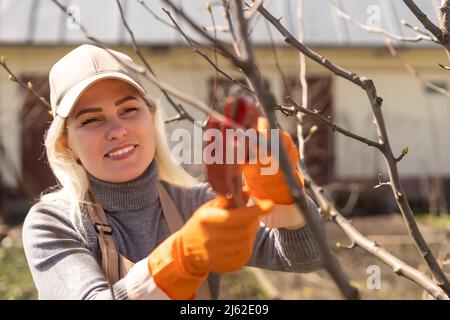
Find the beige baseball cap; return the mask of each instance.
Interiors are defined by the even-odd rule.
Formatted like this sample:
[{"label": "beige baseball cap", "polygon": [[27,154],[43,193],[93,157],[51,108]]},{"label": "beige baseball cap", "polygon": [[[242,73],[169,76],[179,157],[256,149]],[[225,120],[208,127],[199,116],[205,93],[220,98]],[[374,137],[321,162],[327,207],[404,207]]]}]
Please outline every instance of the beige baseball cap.
[{"label": "beige baseball cap", "polygon": [[70,52],[53,65],[49,74],[51,108],[54,116],[57,114],[65,119],[68,116],[81,95],[89,86],[102,79],[117,79],[125,81],[137,89],[140,93],[145,94],[145,91],[139,80],[137,73],[116,60],[111,54],[112,54],[120,60],[131,64],[132,59],[128,56],[120,52],[112,50],[107,50],[94,45],[87,44],[83,44]]}]

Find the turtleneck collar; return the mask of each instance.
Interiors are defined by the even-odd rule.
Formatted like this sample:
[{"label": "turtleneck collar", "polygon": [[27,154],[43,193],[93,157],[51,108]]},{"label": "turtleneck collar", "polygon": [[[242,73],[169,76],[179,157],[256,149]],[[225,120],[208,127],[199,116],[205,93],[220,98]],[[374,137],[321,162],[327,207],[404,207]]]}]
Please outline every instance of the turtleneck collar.
[{"label": "turtleneck collar", "polygon": [[138,177],[132,180],[125,182],[117,183],[101,180],[93,176],[88,173],[88,177],[90,182],[90,191],[100,203],[104,210],[111,212],[128,211],[141,209],[150,206],[156,202],[159,198],[157,186],[158,178],[156,161],[153,160],[146,170]]}]

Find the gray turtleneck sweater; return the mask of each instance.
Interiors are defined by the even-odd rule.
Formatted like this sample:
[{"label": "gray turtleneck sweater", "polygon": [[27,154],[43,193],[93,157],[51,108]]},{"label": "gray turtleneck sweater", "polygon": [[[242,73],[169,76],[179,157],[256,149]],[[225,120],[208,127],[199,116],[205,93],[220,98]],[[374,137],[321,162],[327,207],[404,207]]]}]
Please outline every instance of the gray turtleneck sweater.
[{"label": "gray turtleneck sweater", "polygon": [[[31,208],[25,220],[23,228],[23,241],[26,256],[40,299],[112,299],[105,276],[100,267],[101,254],[95,231],[89,220],[85,216],[84,223],[87,234],[88,244],[84,243],[69,220],[67,204],[62,201],[45,202],[40,201]],[[102,181],[89,175],[91,191],[104,208],[109,223],[113,229],[113,238],[118,251],[129,260],[135,263],[143,259],[165,239],[169,236],[169,229],[162,212],[156,185],[158,180],[156,163],[154,160],[146,171],[136,179],[123,183],[114,183]],[[318,249],[307,226],[294,230],[268,228],[261,225],[256,237],[253,255],[247,265],[273,270],[295,272],[309,272],[321,267]],[[185,221],[201,205],[215,196],[209,184],[204,183],[194,188],[183,188],[162,182]],[[212,298],[217,299],[219,295],[220,279],[219,274],[211,273],[208,278]],[[126,282],[122,279],[113,285],[116,299],[127,299]],[[323,224],[315,204],[309,198],[309,207]]]}]

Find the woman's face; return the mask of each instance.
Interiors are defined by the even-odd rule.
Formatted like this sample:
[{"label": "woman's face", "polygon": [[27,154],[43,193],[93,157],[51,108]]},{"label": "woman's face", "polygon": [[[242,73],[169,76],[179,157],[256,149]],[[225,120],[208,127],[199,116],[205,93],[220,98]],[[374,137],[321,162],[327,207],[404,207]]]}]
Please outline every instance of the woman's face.
[{"label": "woman's face", "polygon": [[143,99],[133,87],[122,81],[113,79],[105,79],[98,82],[89,87],[81,96],[66,121],[67,129],[67,136],[66,145],[74,154],[75,158],[80,160],[83,167],[92,175],[101,180],[112,182],[123,182],[131,180],[142,174],[152,161],[155,153],[154,117]]}]

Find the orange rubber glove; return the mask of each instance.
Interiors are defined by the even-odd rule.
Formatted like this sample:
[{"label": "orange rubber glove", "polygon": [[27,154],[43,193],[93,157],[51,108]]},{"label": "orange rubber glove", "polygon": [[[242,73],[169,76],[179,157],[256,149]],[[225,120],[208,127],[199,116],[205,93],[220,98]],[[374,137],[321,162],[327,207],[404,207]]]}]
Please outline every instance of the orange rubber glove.
[{"label": "orange rubber glove", "polygon": [[[267,199],[271,200],[276,204],[281,204],[286,205],[294,202],[289,192],[288,186],[280,167],[274,175],[261,175],[261,167],[270,167],[272,159],[270,159],[270,163],[266,164],[263,164],[258,160],[256,164],[246,164],[242,166],[242,172],[243,172],[246,184],[249,188],[250,195],[259,199]],[[296,177],[302,188],[304,184],[302,175],[297,167],[297,163],[299,160],[299,154],[298,150],[289,134],[283,130],[280,130],[280,137],[286,151]],[[266,119],[262,117],[258,117],[257,130],[260,132],[265,132],[266,137],[268,130],[268,123]]]},{"label": "orange rubber glove", "polygon": [[149,270],[156,285],[166,293],[171,299],[191,299],[195,297],[195,292],[210,271],[222,273],[234,271],[244,266],[251,256],[256,233],[259,227],[259,216],[270,212],[273,206],[273,202],[265,200],[256,202],[252,207],[243,207],[232,209],[225,209],[228,205],[228,201],[224,196],[219,196],[198,208],[182,228],[173,234],[157,247],[148,257]]}]

